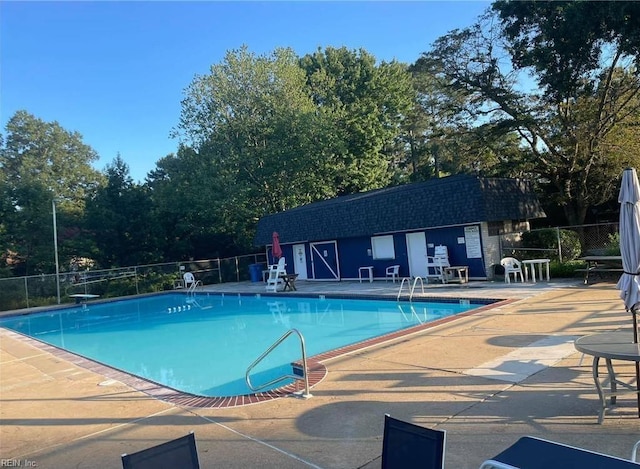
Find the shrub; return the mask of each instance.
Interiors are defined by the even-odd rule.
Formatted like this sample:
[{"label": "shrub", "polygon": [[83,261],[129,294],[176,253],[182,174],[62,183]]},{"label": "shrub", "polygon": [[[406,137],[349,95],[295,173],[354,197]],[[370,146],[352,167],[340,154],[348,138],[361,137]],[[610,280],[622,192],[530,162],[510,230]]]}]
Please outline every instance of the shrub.
[{"label": "shrub", "polygon": [[[551,228],[522,233],[522,243],[524,247],[540,249],[540,253],[527,254],[534,258],[549,258],[553,260],[558,260],[558,230]],[[572,260],[577,258],[580,254],[581,250],[580,241],[577,233],[571,230],[565,230],[561,229],[559,232],[563,260]]]},{"label": "shrub", "polygon": [[621,254],[620,249],[620,237],[619,233],[609,234],[609,243],[605,247],[605,251],[606,255],[616,256]]},{"label": "shrub", "polygon": [[550,274],[551,278],[572,278],[576,276],[576,270],[580,268],[584,268],[585,266],[584,262],[574,260],[566,262],[561,263],[557,260],[550,263]]}]

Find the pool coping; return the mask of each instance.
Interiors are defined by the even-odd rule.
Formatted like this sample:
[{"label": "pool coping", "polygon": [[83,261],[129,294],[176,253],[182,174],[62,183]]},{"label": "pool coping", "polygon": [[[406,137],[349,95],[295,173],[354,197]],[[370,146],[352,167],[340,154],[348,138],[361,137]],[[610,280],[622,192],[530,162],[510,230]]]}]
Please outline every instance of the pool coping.
[{"label": "pool coping", "polygon": [[[124,384],[151,397],[183,407],[204,408],[228,408],[245,406],[287,397],[304,397],[302,380],[296,380],[292,383],[271,390],[236,396],[202,396],[182,391],[83,356],[18,332],[6,328],[0,327],[4,335],[36,348],[87,370]],[[325,362],[416,334],[473,315],[518,301],[517,299],[463,298],[420,297],[414,303],[423,303],[432,300],[448,303],[458,303],[463,300],[468,300],[474,303],[480,303],[479,307],[467,311],[426,323],[395,331],[324,352],[307,358],[307,376],[310,389],[321,382],[329,374]],[[391,301],[392,297],[337,294],[308,295],[304,297],[318,297],[341,299],[371,299]],[[255,297],[257,294],[248,294],[230,293],[234,296],[238,295]],[[267,295],[259,294],[259,296],[282,297],[282,295]],[[34,311],[26,314],[38,314],[44,311]],[[228,294],[223,292],[214,294]]]}]

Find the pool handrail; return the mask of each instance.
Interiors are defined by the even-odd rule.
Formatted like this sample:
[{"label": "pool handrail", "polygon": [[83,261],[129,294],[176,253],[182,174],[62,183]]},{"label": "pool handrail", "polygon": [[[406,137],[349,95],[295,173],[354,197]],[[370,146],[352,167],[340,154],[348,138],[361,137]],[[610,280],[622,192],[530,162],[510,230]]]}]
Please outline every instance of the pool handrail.
[{"label": "pool handrail", "polygon": [[[308,398],[313,397],[309,390],[308,371],[307,367],[306,350],[304,338],[300,331],[294,328],[292,328],[283,335],[252,363],[246,370],[245,379],[248,387],[253,391],[258,391],[262,389],[284,380],[289,379],[299,380],[304,379],[305,385],[305,389],[301,397]],[[250,371],[288,337],[294,333],[298,335],[301,344],[302,362],[303,377],[293,374],[286,374],[270,381],[259,386],[253,386],[250,380]],[[295,393],[293,394],[300,395]]]},{"label": "pool handrail", "polygon": [[403,278],[401,282],[397,297],[397,301],[399,301],[402,293],[405,281],[407,282],[407,287],[410,288],[408,300],[412,301],[414,294],[418,281],[420,281],[422,294],[424,294],[424,283],[422,277],[418,276],[414,279],[413,285],[409,286],[411,278],[407,277]]}]

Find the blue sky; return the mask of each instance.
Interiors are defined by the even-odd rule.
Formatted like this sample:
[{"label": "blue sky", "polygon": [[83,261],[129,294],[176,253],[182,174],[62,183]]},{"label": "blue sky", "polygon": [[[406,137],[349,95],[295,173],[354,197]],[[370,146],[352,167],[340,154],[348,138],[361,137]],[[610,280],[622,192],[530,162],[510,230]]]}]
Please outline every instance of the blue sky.
[{"label": "blue sky", "polygon": [[52,2],[0,1],[0,114],[2,130],[15,111],[22,109],[45,121],[56,121],[67,130],[80,132],[84,142],[94,148],[101,157],[95,168],[102,170],[120,153],[135,180],[141,182],[159,159],[177,150],[178,142],[168,136],[178,122],[183,91],[197,75],[206,74],[212,64],[220,63],[227,51],[246,45],[251,52],[266,55],[278,47],[291,47],[301,56],[321,48],[344,46],[351,50],[362,48],[380,60],[397,60],[411,64],[439,37],[454,29],[469,26],[491,3],[483,1],[428,1],[392,2],[377,1],[269,2],[142,2]]}]

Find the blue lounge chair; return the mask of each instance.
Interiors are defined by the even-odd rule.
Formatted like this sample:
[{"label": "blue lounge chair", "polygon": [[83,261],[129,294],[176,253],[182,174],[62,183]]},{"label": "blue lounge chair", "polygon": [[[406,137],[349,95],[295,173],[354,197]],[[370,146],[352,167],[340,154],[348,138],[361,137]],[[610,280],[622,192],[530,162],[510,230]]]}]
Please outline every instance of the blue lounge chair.
[{"label": "blue lounge chair", "polygon": [[634,462],[620,458],[534,437],[525,436],[493,458],[484,462],[479,469],[633,469],[639,469],[640,465]]}]

